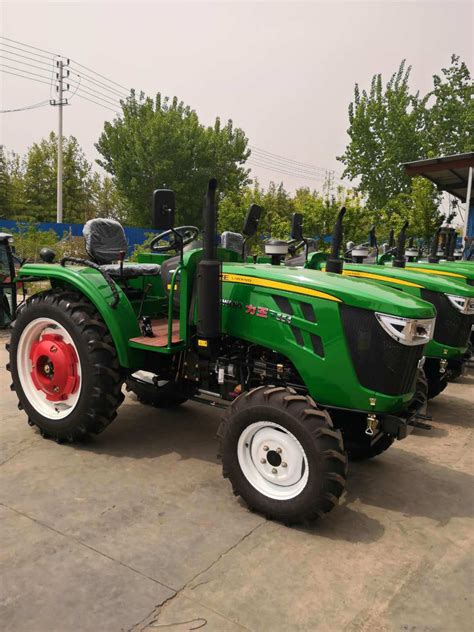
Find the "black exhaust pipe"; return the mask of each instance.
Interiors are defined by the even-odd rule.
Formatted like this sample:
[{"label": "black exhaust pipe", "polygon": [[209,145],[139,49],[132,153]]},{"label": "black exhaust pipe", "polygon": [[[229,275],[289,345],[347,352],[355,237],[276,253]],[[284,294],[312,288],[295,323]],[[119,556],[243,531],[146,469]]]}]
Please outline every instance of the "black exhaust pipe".
[{"label": "black exhaust pipe", "polygon": [[387,250],[391,250],[395,245],[394,233],[394,229],[392,228],[389,233],[389,239],[388,243]]},{"label": "black exhaust pipe", "polygon": [[392,263],[393,267],[397,267],[401,268],[405,267],[406,261],[404,253],[405,253],[406,231],[409,224],[407,220],[402,227],[398,236],[397,241],[397,245],[396,249],[395,256]]},{"label": "black exhaust pipe", "polygon": [[220,271],[221,267],[216,255],[216,240],[217,210],[216,199],[217,179],[210,179],[204,205],[203,216],[204,233],[203,238],[203,256],[197,267],[198,318],[197,323],[198,345],[203,351],[212,346],[212,342],[220,336],[221,324],[221,288]]},{"label": "black exhaust pipe", "polygon": [[456,245],[456,232],[454,228],[451,228],[449,234],[449,238],[447,246],[447,261],[455,261],[454,253]]},{"label": "black exhaust pipe", "polygon": [[428,259],[428,263],[435,264],[439,263],[438,250],[439,239],[441,230],[441,225],[434,233],[430,248],[430,253]]},{"label": "black exhaust pipe", "polygon": [[330,272],[340,274],[342,274],[343,262],[339,255],[341,245],[343,236],[343,218],[346,211],[346,207],[342,207],[338,215],[334,226],[332,238],[331,254],[326,263],[326,272]]}]

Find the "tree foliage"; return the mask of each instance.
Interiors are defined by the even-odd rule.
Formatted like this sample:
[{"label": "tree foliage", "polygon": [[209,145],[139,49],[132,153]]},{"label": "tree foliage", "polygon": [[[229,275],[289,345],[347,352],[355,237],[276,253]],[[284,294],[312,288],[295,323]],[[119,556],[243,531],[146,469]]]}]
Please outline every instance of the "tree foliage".
[{"label": "tree foliage", "polygon": [[428,96],[428,103],[432,103],[431,107],[428,107],[426,115],[426,131],[427,139],[426,143],[429,155],[446,155],[470,151],[474,150],[474,88],[468,67],[458,56],[452,55],[450,67],[441,69],[441,75],[433,75],[434,88]]},{"label": "tree foliage", "polygon": [[[411,200],[414,195],[420,195],[420,189],[415,190],[409,178],[404,173],[403,162],[446,154],[468,151],[474,149],[474,115],[473,86],[468,67],[453,54],[450,67],[442,69],[442,74],[433,76],[433,89],[423,97],[410,91],[409,82],[411,68],[403,60],[398,70],[384,86],[381,74],[374,75],[369,91],[363,90],[356,83],[354,91],[354,99],[349,106],[349,142],[343,155],[338,158],[345,166],[344,175],[350,179],[359,179],[358,189],[366,196],[368,208],[379,209],[393,204],[393,199],[403,194],[409,194]],[[425,191],[429,201],[435,194],[432,187],[426,185]]]},{"label": "tree foliage", "polygon": [[[0,217],[27,222],[56,221],[57,158],[57,138],[52,131],[47,138],[33,144],[23,158],[14,152],[7,152],[4,147],[0,147]],[[91,164],[87,160],[76,138],[72,136],[63,139],[63,217],[65,222],[82,223],[95,216],[124,218],[124,205],[111,179],[92,172]]]},{"label": "tree foliage", "polygon": [[271,237],[276,238],[289,239],[292,212],[302,213],[304,220],[304,235],[315,240],[317,247],[326,248],[328,244],[327,238],[332,232],[336,217],[341,207],[345,205],[347,210],[345,218],[345,236],[356,241],[363,241],[367,240],[368,228],[373,218],[365,206],[360,195],[352,191],[346,191],[341,187],[335,190],[328,189],[327,183],[321,192],[307,188],[300,188],[292,195],[280,184],[271,183],[265,191],[257,182],[252,186],[247,186],[238,193],[225,195],[219,206],[218,228],[220,232],[227,230],[241,232],[246,213],[252,202],[260,205],[264,208],[257,236],[254,243],[257,250],[262,250],[264,240]]},{"label": "tree foliage", "polygon": [[203,194],[209,177],[217,177],[221,191],[233,192],[248,183],[248,170],[243,166],[248,155],[247,140],[243,131],[233,127],[232,120],[223,126],[217,117],[213,127],[206,127],[200,123],[197,113],[175,97],[171,101],[158,93],[155,99],[133,96],[123,103],[123,113],[111,123],[107,122],[96,146],[101,158],[97,162],[110,174],[119,193],[126,202],[132,222],[142,226],[149,226],[151,221],[151,207],[152,191],[157,188],[172,188],[176,193],[180,224],[200,224]]}]

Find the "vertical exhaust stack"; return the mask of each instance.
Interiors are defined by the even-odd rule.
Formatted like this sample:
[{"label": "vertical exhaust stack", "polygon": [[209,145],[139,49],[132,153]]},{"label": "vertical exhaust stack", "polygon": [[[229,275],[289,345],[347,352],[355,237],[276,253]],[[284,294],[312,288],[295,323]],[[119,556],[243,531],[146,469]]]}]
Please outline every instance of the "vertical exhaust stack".
[{"label": "vertical exhaust stack", "polygon": [[438,250],[439,238],[441,230],[440,226],[435,232],[431,243],[429,256],[427,261],[432,264],[436,264],[439,263]]},{"label": "vertical exhaust stack", "polygon": [[455,261],[454,253],[456,246],[456,241],[457,237],[456,232],[454,228],[450,229],[448,244],[447,245],[447,261]]},{"label": "vertical exhaust stack", "polygon": [[203,238],[203,256],[197,267],[197,287],[198,309],[197,332],[199,338],[198,345],[205,349],[213,346],[212,343],[219,338],[221,327],[221,293],[220,264],[216,255],[216,240],[217,210],[216,199],[217,179],[210,179],[204,205],[203,216],[204,233]]},{"label": "vertical exhaust stack", "polygon": [[343,261],[340,257],[340,251],[343,235],[343,218],[346,211],[346,207],[342,207],[338,215],[334,226],[332,238],[331,254],[326,263],[326,272],[330,272],[340,274],[342,274],[343,265]]},{"label": "vertical exhaust stack", "polygon": [[406,221],[402,227],[398,236],[397,241],[397,245],[392,265],[395,267],[403,268],[406,264],[405,254],[406,232],[408,225],[408,221]]},{"label": "vertical exhaust stack", "polygon": [[390,250],[394,248],[395,244],[394,233],[394,229],[392,228],[389,233],[389,239],[388,243],[387,250]]}]

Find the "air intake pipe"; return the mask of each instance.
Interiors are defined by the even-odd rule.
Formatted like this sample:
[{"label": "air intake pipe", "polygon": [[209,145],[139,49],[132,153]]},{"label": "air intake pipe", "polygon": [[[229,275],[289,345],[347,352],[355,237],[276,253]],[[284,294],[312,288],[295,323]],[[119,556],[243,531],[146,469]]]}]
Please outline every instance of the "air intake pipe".
[{"label": "air intake pipe", "polygon": [[340,251],[343,235],[343,218],[346,211],[346,207],[342,207],[338,215],[334,226],[332,238],[331,254],[326,263],[326,272],[330,272],[340,274],[342,274],[343,265],[343,261],[340,257]]},{"label": "air intake pipe", "polygon": [[440,237],[441,227],[439,227],[435,232],[431,243],[429,256],[427,261],[432,264],[436,264],[439,263],[438,251],[439,237]]},{"label": "air intake pipe", "polygon": [[404,253],[405,253],[406,232],[408,225],[408,221],[406,221],[402,227],[398,236],[397,241],[397,245],[392,265],[395,267],[401,268],[405,267],[406,261]]},{"label": "air intake pipe", "polygon": [[212,346],[212,342],[220,336],[221,322],[221,293],[220,264],[216,255],[216,240],[217,210],[216,199],[217,179],[210,179],[204,205],[203,216],[204,233],[203,238],[203,256],[197,267],[197,287],[198,309],[197,332],[199,340],[198,344],[203,350]]}]

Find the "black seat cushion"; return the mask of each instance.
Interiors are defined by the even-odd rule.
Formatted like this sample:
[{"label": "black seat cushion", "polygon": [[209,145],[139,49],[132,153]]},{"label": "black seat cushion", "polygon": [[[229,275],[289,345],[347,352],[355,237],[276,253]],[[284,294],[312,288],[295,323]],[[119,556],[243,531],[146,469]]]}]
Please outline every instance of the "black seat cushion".
[{"label": "black seat cushion", "polygon": [[111,276],[117,278],[122,278],[126,279],[135,278],[141,276],[155,276],[160,274],[161,266],[156,264],[142,264],[127,263],[123,265],[122,274],[120,268],[120,264],[111,264],[101,265],[100,268]]},{"label": "black seat cushion", "polygon": [[87,221],[83,229],[83,234],[86,244],[86,250],[95,262],[99,264],[108,264],[116,261],[120,259],[121,253],[126,253],[128,249],[128,244],[123,228],[119,222],[113,219],[98,218]]},{"label": "black seat cushion", "polygon": [[224,231],[221,235],[221,247],[237,252],[240,256],[243,252],[244,240],[243,235],[239,233],[228,231]]},{"label": "black seat cushion", "polygon": [[96,218],[88,221],[84,226],[83,233],[86,244],[86,250],[93,260],[100,265],[101,269],[114,278],[122,278],[126,279],[135,278],[141,276],[154,276],[159,274],[161,267],[155,264],[142,264],[128,263],[123,265],[122,272],[119,263],[113,263],[119,260],[123,253],[127,253],[128,245],[124,230],[122,226],[118,221],[112,219]]}]

